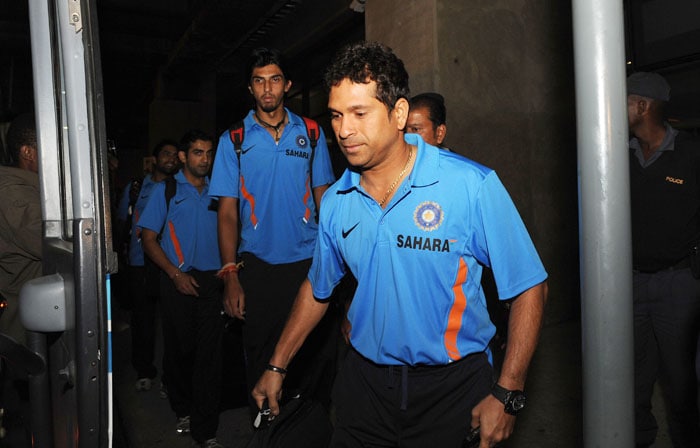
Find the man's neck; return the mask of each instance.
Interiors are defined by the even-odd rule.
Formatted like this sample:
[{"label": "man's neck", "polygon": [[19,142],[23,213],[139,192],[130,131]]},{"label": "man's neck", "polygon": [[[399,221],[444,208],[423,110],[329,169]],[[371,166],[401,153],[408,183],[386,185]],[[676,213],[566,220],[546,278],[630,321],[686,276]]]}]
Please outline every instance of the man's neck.
[{"label": "man's neck", "polygon": [[162,172],[155,169],[151,176],[152,181],[156,182],[160,182],[171,176],[171,175]]},{"label": "man's neck", "polygon": [[20,159],[16,166],[17,168],[35,173],[36,175],[38,172],[38,165],[29,161],[23,160],[25,159]]},{"label": "man's neck", "polygon": [[282,103],[278,108],[270,112],[266,112],[258,107],[256,107],[255,111],[255,115],[259,118],[265,121],[270,124],[275,125],[281,120],[285,117],[285,109]]},{"label": "man's neck", "polygon": [[412,169],[417,149],[403,140],[392,149],[392,154],[381,164],[373,168],[362,171],[360,182],[364,189],[383,206],[388,202],[395,192],[398,185],[408,176]]},{"label": "man's neck", "polygon": [[[281,106],[274,111],[267,113],[259,109],[256,109],[255,118],[260,125],[264,127],[277,144],[280,140],[284,129],[286,125],[287,117],[286,110]],[[262,113],[267,115],[259,115]]]},{"label": "man's neck", "polygon": [[205,184],[205,177],[201,177],[197,176],[190,172],[186,169],[184,169],[183,174],[190,184],[192,184],[200,193]]},{"label": "man's neck", "polygon": [[633,134],[637,139],[645,159],[649,159],[654,152],[659,149],[664,140],[666,133],[666,129],[663,123],[655,123],[653,124],[648,124],[645,126],[640,126],[634,130]]}]

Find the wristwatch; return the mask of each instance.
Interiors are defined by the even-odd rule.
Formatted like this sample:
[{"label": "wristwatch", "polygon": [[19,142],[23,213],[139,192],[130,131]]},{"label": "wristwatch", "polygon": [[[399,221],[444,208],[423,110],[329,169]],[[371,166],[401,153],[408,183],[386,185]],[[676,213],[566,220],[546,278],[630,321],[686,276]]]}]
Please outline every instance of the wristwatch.
[{"label": "wristwatch", "polygon": [[517,415],[517,413],[525,407],[526,400],[526,396],[524,392],[520,390],[509,390],[504,388],[497,383],[493,384],[491,392],[493,396],[503,403],[505,412],[511,415]]}]

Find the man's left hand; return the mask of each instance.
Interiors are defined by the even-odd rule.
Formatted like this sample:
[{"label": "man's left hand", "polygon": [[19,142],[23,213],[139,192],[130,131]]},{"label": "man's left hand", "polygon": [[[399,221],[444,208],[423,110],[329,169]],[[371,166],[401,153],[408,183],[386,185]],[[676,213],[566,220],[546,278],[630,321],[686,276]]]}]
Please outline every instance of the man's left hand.
[{"label": "man's left hand", "polygon": [[505,412],[503,403],[502,403],[492,395],[490,394],[472,409],[472,416],[471,427],[481,427],[480,432],[481,442],[478,448],[490,448],[510,437],[513,431],[515,423],[515,417]]}]

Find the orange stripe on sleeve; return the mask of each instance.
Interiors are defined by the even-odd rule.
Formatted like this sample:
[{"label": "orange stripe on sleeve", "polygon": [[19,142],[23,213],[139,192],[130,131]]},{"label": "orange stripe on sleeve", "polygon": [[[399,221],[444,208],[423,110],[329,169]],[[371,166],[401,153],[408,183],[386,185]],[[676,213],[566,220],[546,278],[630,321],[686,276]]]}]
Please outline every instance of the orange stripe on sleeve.
[{"label": "orange stripe on sleeve", "polygon": [[467,299],[463,291],[462,286],[466,281],[468,272],[468,268],[463,258],[460,258],[458,271],[456,279],[452,289],[454,297],[454,301],[451,309],[449,315],[448,323],[444,338],[445,345],[448,355],[451,359],[456,361],[461,358],[457,345],[457,337],[462,325],[463,314],[467,306]]},{"label": "orange stripe on sleeve", "polygon": [[255,200],[253,196],[249,193],[245,187],[244,178],[243,176],[240,176],[241,189],[241,193],[244,198],[250,203],[251,207],[251,221],[254,228],[257,227],[258,220],[255,214]]},{"label": "orange stripe on sleeve", "polygon": [[168,221],[169,233],[174,246],[175,251],[178,258],[178,268],[184,265],[184,257],[182,253],[181,246],[176,234],[174,225],[173,225],[172,221]]}]

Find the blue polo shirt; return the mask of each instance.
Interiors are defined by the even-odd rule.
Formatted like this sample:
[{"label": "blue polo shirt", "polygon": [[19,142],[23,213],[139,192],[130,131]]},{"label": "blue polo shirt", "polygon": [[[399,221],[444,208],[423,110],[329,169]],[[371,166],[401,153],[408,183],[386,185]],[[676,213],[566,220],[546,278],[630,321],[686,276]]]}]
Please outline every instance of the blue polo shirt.
[{"label": "blue polo shirt", "polygon": [[359,283],[348,316],[352,326],[350,338],[352,345],[365,357],[379,364],[400,365],[445,365],[472,353],[485,352],[496,330],[489,317],[481,284],[482,265],[492,267],[500,299],[510,299],[545,280],[547,275],[525,227],[511,199],[494,171],[459,155],[425,144],[419,136],[406,134],[405,141],[418,147],[415,163],[411,173],[400,185],[385,210],[361,188],[359,173],[348,171],[325,193],[320,218],[319,237],[309,275],[315,297],[322,299],[328,298],[348,267]]},{"label": "blue polo shirt", "polygon": [[311,258],[317,235],[316,209],[312,188],[333,183],[334,178],[324,133],[322,129],[314,152],[312,181],[310,177],[310,145],[303,119],[287,110],[289,120],[277,145],[267,130],[256,122],[251,111],[244,120],[245,131],[241,154],[241,169],[228,131],[222,134],[219,140],[211,181],[210,194],[214,196],[239,198],[240,204],[241,237],[239,243],[239,253],[248,252],[271,264],[289,263]]},{"label": "blue polo shirt", "polygon": [[155,185],[138,223],[138,227],[148,229],[158,233],[162,231],[161,247],[171,262],[185,272],[195,269],[202,271],[217,270],[221,267],[217,236],[217,214],[211,203],[215,200],[208,192],[209,186],[208,181],[200,193],[185,177],[180,170],[174,177],[177,187],[175,196],[171,199],[169,209],[166,206],[164,181]]},{"label": "blue polo shirt", "polygon": [[[141,229],[137,227],[138,223],[152,191],[154,187],[157,183],[152,180],[152,176],[150,174],[144,177],[138,197],[133,207],[132,215],[129,218],[127,210],[126,218],[132,219],[132,224],[129,245],[128,262],[130,266],[144,266],[144,253],[141,241]],[[125,190],[124,194],[128,210],[129,192],[132,186],[130,182]],[[120,202],[120,210],[122,206]]]}]

